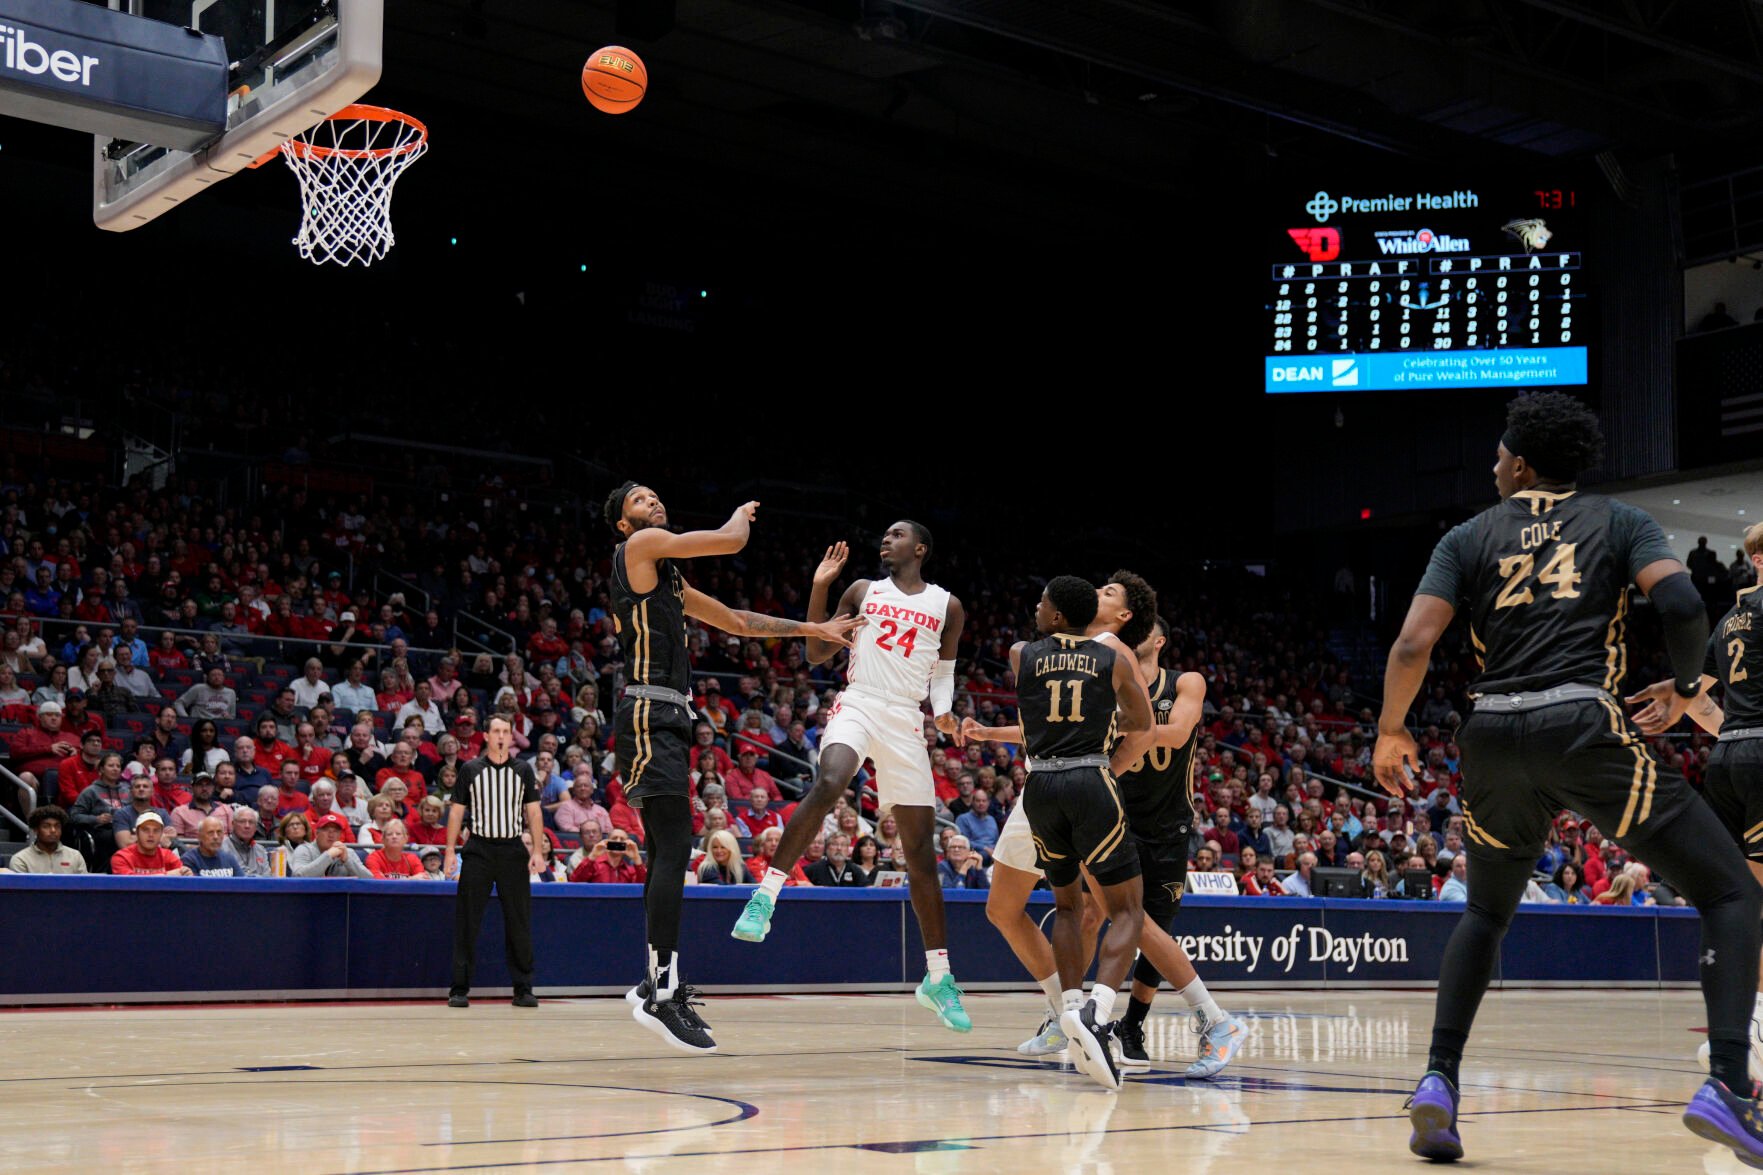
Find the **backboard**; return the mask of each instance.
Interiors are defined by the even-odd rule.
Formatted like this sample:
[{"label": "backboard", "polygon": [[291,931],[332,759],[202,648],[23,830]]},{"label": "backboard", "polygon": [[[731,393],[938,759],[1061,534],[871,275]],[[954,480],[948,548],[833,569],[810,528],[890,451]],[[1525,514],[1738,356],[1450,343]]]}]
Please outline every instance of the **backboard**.
[{"label": "backboard", "polygon": [[229,63],[226,131],[194,152],[95,136],[93,210],[96,225],[115,232],[136,228],[245,168],[289,139],[363,96],[380,79],[384,0],[107,0],[109,7],[225,38]]}]

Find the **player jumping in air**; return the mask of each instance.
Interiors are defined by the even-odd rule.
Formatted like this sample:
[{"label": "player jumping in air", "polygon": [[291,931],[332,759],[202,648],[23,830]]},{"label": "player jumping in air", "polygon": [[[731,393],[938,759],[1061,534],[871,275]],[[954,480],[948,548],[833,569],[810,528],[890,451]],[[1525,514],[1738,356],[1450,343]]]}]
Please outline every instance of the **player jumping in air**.
[{"label": "player jumping in air", "polygon": [[[935,795],[920,709],[928,692],[936,727],[949,736],[957,733],[953,707],[955,658],[965,617],[960,602],[946,590],[923,579],[923,565],[932,552],[931,534],[922,524],[903,520],[890,526],[880,542],[880,560],[887,578],[854,581],[841,596],[835,614],[843,621],[864,622],[853,643],[846,686],[834,706],[822,736],[818,780],[791,815],[768,870],[731,932],[738,939],[759,943],[767,934],[783,882],[865,760],[874,761],[880,807],[894,813],[912,879],[909,895],[926,949],[927,973],[916,992],[918,1003],[935,1011],[942,1025],[960,1033],[972,1030],[948,961],[943,895],[936,880]],[[827,593],[849,557],[845,543],[831,546],[813,576],[809,617],[825,618]],[[838,642],[808,641],[808,660],[819,665],[832,657]]]},{"label": "player jumping in air", "polygon": [[1633,506],[1575,489],[1575,478],[1597,463],[1602,440],[1596,415],[1566,394],[1531,392],[1511,403],[1493,471],[1501,502],[1451,531],[1438,543],[1389,658],[1373,768],[1381,786],[1401,798],[1420,757],[1404,723],[1436,643],[1459,610],[1466,608],[1481,670],[1470,686],[1475,708],[1456,735],[1462,756],[1461,802],[1468,838],[1468,904],[1443,954],[1427,1070],[1410,1099],[1411,1152],[1435,1161],[1453,1161],[1464,1154],[1458,1128],[1459,1064],[1501,945],[1543,847],[1545,830],[1561,808],[1587,815],[1627,851],[1667,877],[1701,912],[1700,970],[1711,1044],[1711,1074],[1683,1114],[1686,1127],[1735,1150],[1751,1166],[1763,1165],[1763,1119],[1747,1069],[1747,1022],[1757,986],[1763,895],[1721,822],[1677,772],[1662,772],[1638,730],[1626,719],[1615,698],[1625,666],[1623,625],[1631,582],[1646,594],[1659,616],[1674,675],[1669,694],[1654,701],[1662,724],[1674,725],[1700,693],[1708,624],[1704,605],[1655,520]]},{"label": "player jumping in air", "polygon": [[627,684],[615,713],[615,755],[626,798],[643,812],[649,867],[644,893],[648,949],[647,977],[627,994],[635,1019],[674,1047],[689,1052],[710,1052],[716,1047],[708,1026],[694,1008],[695,990],[680,983],[676,952],[692,828],[688,767],[693,722],[685,617],[690,617],[732,634],[765,638],[812,636],[824,647],[844,645],[863,620],[849,616],[823,623],[804,623],[733,609],[687,585],[676,560],[736,553],[746,545],[759,502],[743,504],[720,529],[675,534],[667,529],[666,510],[652,488],[628,481],[610,493],[605,505],[605,520],[625,540],[614,549],[611,591],[614,619],[624,653]]}]

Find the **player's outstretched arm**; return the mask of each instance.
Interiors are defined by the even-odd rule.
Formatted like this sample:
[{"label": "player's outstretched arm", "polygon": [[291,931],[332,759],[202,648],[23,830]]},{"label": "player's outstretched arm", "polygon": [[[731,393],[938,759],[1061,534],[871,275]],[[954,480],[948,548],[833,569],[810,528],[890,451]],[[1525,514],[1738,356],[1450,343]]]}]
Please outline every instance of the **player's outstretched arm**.
[{"label": "player's outstretched arm", "polygon": [[[1709,638],[1709,627],[1706,609],[1684,565],[1673,557],[1654,559],[1635,575],[1635,584],[1646,595],[1660,618],[1667,652],[1674,674],[1673,687],[1669,695],[1655,703],[1663,708],[1662,729],[1670,729],[1690,709],[1691,703],[1706,689],[1705,652]],[[1657,523],[1647,519],[1653,531],[1659,531]]]},{"label": "player's outstretched arm", "polygon": [[963,720],[960,732],[961,742],[972,740],[1018,744],[1022,743],[1022,729],[1020,724],[1001,726],[985,726],[970,716]]},{"label": "player's outstretched arm", "polygon": [[[1642,706],[1632,717],[1637,727],[1649,737],[1663,733],[1676,723],[1667,721],[1672,697],[1676,692],[1675,681],[1668,679],[1648,686],[1624,699],[1625,704]],[[1687,713],[1707,733],[1718,734],[1724,721],[1724,709],[1713,700],[1710,691],[1717,682],[1717,677],[1704,673],[1701,678],[1701,692],[1688,702]]]},{"label": "player's outstretched arm", "polygon": [[837,646],[849,646],[852,632],[863,624],[862,618],[851,615],[823,622],[801,622],[732,608],[688,585],[685,589],[684,608],[687,615],[734,635],[769,638],[809,636]]},{"label": "player's outstretched arm", "polygon": [[638,562],[651,564],[660,559],[678,559],[735,554],[744,548],[750,535],[750,527],[760,503],[752,500],[737,508],[726,523],[718,529],[675,533],[658,526],[638,531],[627,540],[625,550],[627,563]]},{"label": "player's outstretched arm", "polygon": [[[1118,710],[1117,729],[1129,735],[1149,733],[1153,724],[1153,717],[1147,690],[1139,674],[1136,662],[1128,656],[1117,655],[1114,662],[1113,679]],[[1142,754],[1145,749],[1142,745],[1138,753]]]},{"label": "player's outstretched arm", "polygon": [[1456,614],[1454,604],[1438,595],[1417,594],[1389,655],[1386,667],[1383,702],[1373,763],[1376,780],[1391,795],[1401,797],[1411,786],[1403,771],[1404,764],[1417,771],[1419,753],[1405,725],[1409,709],[1423,681],[1435,645]]}]

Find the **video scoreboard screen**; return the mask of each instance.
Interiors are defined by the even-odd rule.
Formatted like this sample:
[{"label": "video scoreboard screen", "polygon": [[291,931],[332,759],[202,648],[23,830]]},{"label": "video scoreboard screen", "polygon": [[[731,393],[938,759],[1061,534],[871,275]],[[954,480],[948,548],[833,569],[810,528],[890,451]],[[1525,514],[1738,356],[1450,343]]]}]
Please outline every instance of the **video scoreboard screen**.
[{"label": "video scoreboard screen", "polygon": [[1572,386],[1586,384],[1591,317],[1583,254],[1585,206],[1577,189],[1523,185],[1347,184],[1296,189],[1277,200],[1278,221],[1266,234],[1271,259],[1265,303],[1265,393]]}]

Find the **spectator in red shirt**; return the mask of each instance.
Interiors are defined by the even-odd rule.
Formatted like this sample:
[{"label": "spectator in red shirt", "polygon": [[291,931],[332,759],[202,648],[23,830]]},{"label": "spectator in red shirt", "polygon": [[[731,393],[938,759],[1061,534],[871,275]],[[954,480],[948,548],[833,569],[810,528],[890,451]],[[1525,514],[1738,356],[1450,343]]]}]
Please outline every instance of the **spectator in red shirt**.
[{"label": "spectator in red shirt", "polygon": [[[782,834],[782,826],[773,826],[768,828],[754,840],[754,855],[748,858],[744,865],[750,877],[763,878],[771,867],[771,863]],[[810,885],[799,860],[791,869],[784,885]]]},{"label": "spectator in red shirt", "polygon": [[325,777],[331,762],[331,751],[317,744],[317,731],[311,722],[303,721],[296,726],[296,742],[285,758],[298,766],[302,781],[308,788],[319,779]]},{"label": "spectator in red shirt", "polygon": [[98,778],[100,760],[104,747],[103,736],[96,732],[89,732],[81,738],[79,754],[56,762],[57,786],[61,807],[71,808],[81,793]]},{"label": "spectator in red shirt", "polygon": [[274,776],[279,776],[281,764],[294,755],[294,749],[279,738],[277,719],[266,713],[257,720],[255,741],[257,749],[255,759],[257,766]]},{"label": "spectator in red shirt", "polygon": [[644,883],[647,878],[647,869],[642,860],[640,849],[624,832],[616,832],[599,840],[577,866],[570,878],[571,882],[615,883]]},{"label": "spectator in red shirt", "polygon": [[764,788],[770,795],[778,794],[778,789],[771,774],[757,766],[758,750],[751,746],[741,746],[739,754],[739,765],[724,774],[725,791],[731,800],[747,799],[756,788]]},{"label": "spectator in red shirt", "polygon": [[149,651],[149,662],[152,673],[162,675],[168,670],[186,670],[190,668],[189,658],[176,643],[176,634],[167,629],[161,635],[159,643]]},{"label": "spectator in red shirt", "polygon": [[[60,761],[81,753],[82,737],[80,732],[64,732],[64,711],[62,705],[46,701],[37,708],[36,725],[24,728],[6,737],[13,761],[9,767],[40,796],[43,792],[42,777]],[[30,799],[21,791],[18,797],[20,810],[29,813]]]},{"label": "spectator in red shirt", "polygon": [[278,782],[277,805],[277,819],[291,812],[309,813],[311,806],[300,773],[298,765],[291,760],[282,762]]},{"label": "spectator in red shirt", "polygon": [[[734,827],[739,836],[750,838],[758,837],[768,829],[783,827],[784,821],[778,812],[769,808],[771,792],[765,785],[754,786],[748,796],[750,810],[739,815],[736,819]],[[761,871],[757,876],[765,876]]]},{"label": "spectator in red shirt", "polygon": [[404,781],[409,798],[418,802],[426,793],[426,784],[422,775],[413,765],[414,757],[409,744],[401,741],[392,748],[390,765],[379,770],[374,777],[375,792],[384,792],[387,781],[394,779]]},{"label": "spectator in red shirt", "polygon": [[1207,839],[1217,842],[1223,854],[1229,856],[1237,855],[1240,847],[1238,838],[1232,830],[1229,808],[1219,807],[1214,813],[1213,828],[1204,831]]},{"label": "spectator in red shirt", "polygon": [[477,728],[477,711],[468,708],[458,712],[453,721],[453,733],[459,744],[459,758],[464,762],[481,756],[486,740],[485,734]]},{"label": "spectator in red shirt", "polygon": [[336,782],[327,777],[323,777],[309,785],[309,817],[315,821],[326,815],[335,814],[343,823],[343,836],[345,840],[353,840],[354,832],[348,817],[338,807]]},{"label": "spectator in red shirt", "polygon": [[183,864],[175,852],[162,847],[164,820],[158,812],[149,810],[135,819],[135,842],[128,847],[120,850],[111,858],[110,866],[113,874],[169,875],[190,876],[193,872]]},{"label": "spectator in red shirt", "polygon": [[423,878],[426,872],[418,856],[404,851],[410,839],[406,826],[399,820],[392,820],[386,824],[382,831],[381,847],[368,855],[364,863],[371,874],[377,879],[402,879]]},{"label": "spectator in red shirt", "polygon": [[569,654],[569,645],[559,634],[555,619],[547,618],[542,621],[538,632],[534,634],[528,644],[528,660],[535,665],[541,663],[554,663]]},{"label": "spectator in red shirt", "polygon": [[444,822],[445,806],[439,797],[431,794],[418,803],[418,822],[408,829],[410,843],[417,846],[444,845],[446,829]]}]

